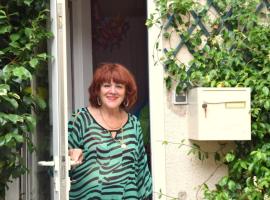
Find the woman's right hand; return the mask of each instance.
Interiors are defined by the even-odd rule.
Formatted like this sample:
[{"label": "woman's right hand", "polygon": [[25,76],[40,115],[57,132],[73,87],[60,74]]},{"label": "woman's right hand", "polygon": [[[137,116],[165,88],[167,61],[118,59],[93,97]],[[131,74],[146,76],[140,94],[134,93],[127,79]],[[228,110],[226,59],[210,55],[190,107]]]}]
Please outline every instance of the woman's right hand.
[{"label": "woman's right hand", "polygon": [[71,159],[71,161],[75,162],[72,164],[74,165],[78,165],[82,163],[83,159],[83,153],[82,149],[69,149],[68,153]]}]

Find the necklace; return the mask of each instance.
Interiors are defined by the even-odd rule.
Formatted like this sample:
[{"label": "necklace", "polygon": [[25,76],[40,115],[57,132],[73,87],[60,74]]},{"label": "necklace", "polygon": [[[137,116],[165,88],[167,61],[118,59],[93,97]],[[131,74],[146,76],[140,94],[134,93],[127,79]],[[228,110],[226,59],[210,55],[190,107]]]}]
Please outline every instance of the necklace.
[{"label": "necklace", "polygon": [[[116,134],[113,138],[112,136],[113,140],[119,142],[121,147],[122,149],[123,147],[123,149],[127,147],[128,146],[124,143],[123,134],[123,127],[122,122],[120,126],[120,127],[115,128],[110,126],[109,124],[108,126],[108,124],[104,118],[103,113],[102,115],[101,109],[99,109],[100,115],[103,121],[108,128],[113,129],[111,130],[104,129],[110,134],[111,134],[111,137],[113,132],[115,132]],[[118,139],[114,139],[117,137],[117,133],[117,131],[119,135],[120,133],[122,136],[120,140]]]},{"label": "necklace", "polygon": [[102,113],[101,109],[99,109],[99,112],[102,119],[106,126],[112,130],[120,130],[122,127],[122,120],[121,118],[121,122],[120,126],[115,128],[116,127],[111,127],[106,121]]},{"label": "necklace", "polygon": [[[124,136],[123,128],[121,128],[119,134],[122,134],[122,136],[121,140],[118,140],[114,138],[115,141],[119,142],[122,149],[128,148],[127,147],[127,146],[124,142],[124,138],[123,134]],[[116,134],[115,138],[117,136]]]},{"label": "necklace", "polygon": [[[128,146],[124,143],[123,132],[123,128],[118,129],[120,130],[105,130],[109,133],[111,133],[111,131],[115,131],[119,133],[116,135],[115,136],[115,138],[113,138],[113,140],[119,142],[122,149],[123,148],[124,149]],[[115,139],[117,136],[119,134],[123,135],[121,137],[121,139]]]}]

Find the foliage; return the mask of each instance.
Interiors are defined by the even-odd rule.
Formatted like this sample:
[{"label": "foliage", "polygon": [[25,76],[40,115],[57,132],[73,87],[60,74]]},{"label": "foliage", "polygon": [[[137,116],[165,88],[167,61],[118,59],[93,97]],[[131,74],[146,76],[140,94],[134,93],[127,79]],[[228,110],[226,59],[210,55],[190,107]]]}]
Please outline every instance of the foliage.
[{"label": "foliage", "polygon": [[140,111],[139,116],[139,120],[141,125],[143,137],[144,144],[145,146],[149,144],[150,136],[150,128],[149,117],[150,119],[149,114],[149,105],[145,105]]},{"label": "foliage", "polygon": [[[183,64],[177,57],[177,50],[171,47],[165,51],[158,61],[162,63],[167,73],[165,78],[168,89],[175,83],[177,92],[200,86],[211,87],[251,87],[252,106],[251,110],[252,124],[252,141],[235,141],[236,149],[228,153],[224,158],[224,162],[228,167],[229,171],[228,176],[223,177],[217,184],[215,190],[210,190],[205,184],[204,191],[205,199],[253,199],[269,199],[270,193],[270,119],[269,111],[270,111],[270,37],[270,26],[269,1],[261,1],[269,7],[258,11],[258,5],[262,2],[258,0],[213,0],[213,4],[217,8],[220,15],[213,18],[209,17],[210,10],[208,4],[202,5],[198,1],[186,0],[156,0],[157,9],[155,13],[152,13],[146,23],[148,27],[155,25],[159,26],[163,30],[162,35],[164,39],[170,41],[173,31],[181,36],[189,50],[194,50],[193,54],[193,60],[187,65]],[[192,18],[192,10],[198,14],[200,20],[209,25],[209,35],[205,38],[203,29],[198,28],[190,34],[186,31],[199,22]],[[165,26],[167,18],[173,17],[169,24],[170,28]],[[159,44],[158,39],[155,48],[160,52]]]},{"label": "foliage", "polygon": [[47,2],[43,0],[1,0],[0,5],[0,197],[4,197],[7,184],[13,178],[17,178],[27,171],[20,153],[22,146],[26,143],[32,152],[34,147],[30,138],[31,132],[35,129],[36,121],[31,112],[45,108],[46,104],[42,98],[32,90],[31,85],[35,74],[48,58],[47,54],[39,49],[42,43],[52,35],[46,29],[46,22],[48,15]]}]

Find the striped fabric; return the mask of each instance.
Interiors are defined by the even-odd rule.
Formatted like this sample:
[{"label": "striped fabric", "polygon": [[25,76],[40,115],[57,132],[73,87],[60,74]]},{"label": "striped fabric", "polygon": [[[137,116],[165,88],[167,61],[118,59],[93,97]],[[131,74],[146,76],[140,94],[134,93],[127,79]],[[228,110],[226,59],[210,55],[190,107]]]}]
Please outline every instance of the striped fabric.
[{"label": "striped fabric", "polygon": [[147,163],[147,159],[143,143],[140,124],[137,118],[129,113],[128,120],[121,131],[119,129],[115,139],[112,138],[108,130],[104,129],[100,124],[98,124],[90,113],[87,108],[80,108],[69,122],[68,126],[69,128],[69,148],[82,148],[84,157],[83,163],[70,171],[71,185],[71,189],[69,195],[69,200],[88,200],[92,199],[109,200],[119,200],[126,199],[130,200],[137,199],[141,200],[146,199],[152,192],[152,182],[151,177]]}]

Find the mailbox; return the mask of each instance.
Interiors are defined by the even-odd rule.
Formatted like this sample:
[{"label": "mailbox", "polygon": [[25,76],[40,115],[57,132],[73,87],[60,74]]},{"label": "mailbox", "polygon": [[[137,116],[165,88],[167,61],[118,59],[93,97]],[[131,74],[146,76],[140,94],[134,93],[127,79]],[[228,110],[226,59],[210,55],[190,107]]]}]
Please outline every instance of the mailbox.
[{"label": "mailbox", "polygon": [[189,90],[188,95],[188,131],[189,139],[198,140],[251,140],[251,125],[250,102],[250,88],[214,88],[200,87]]}]

